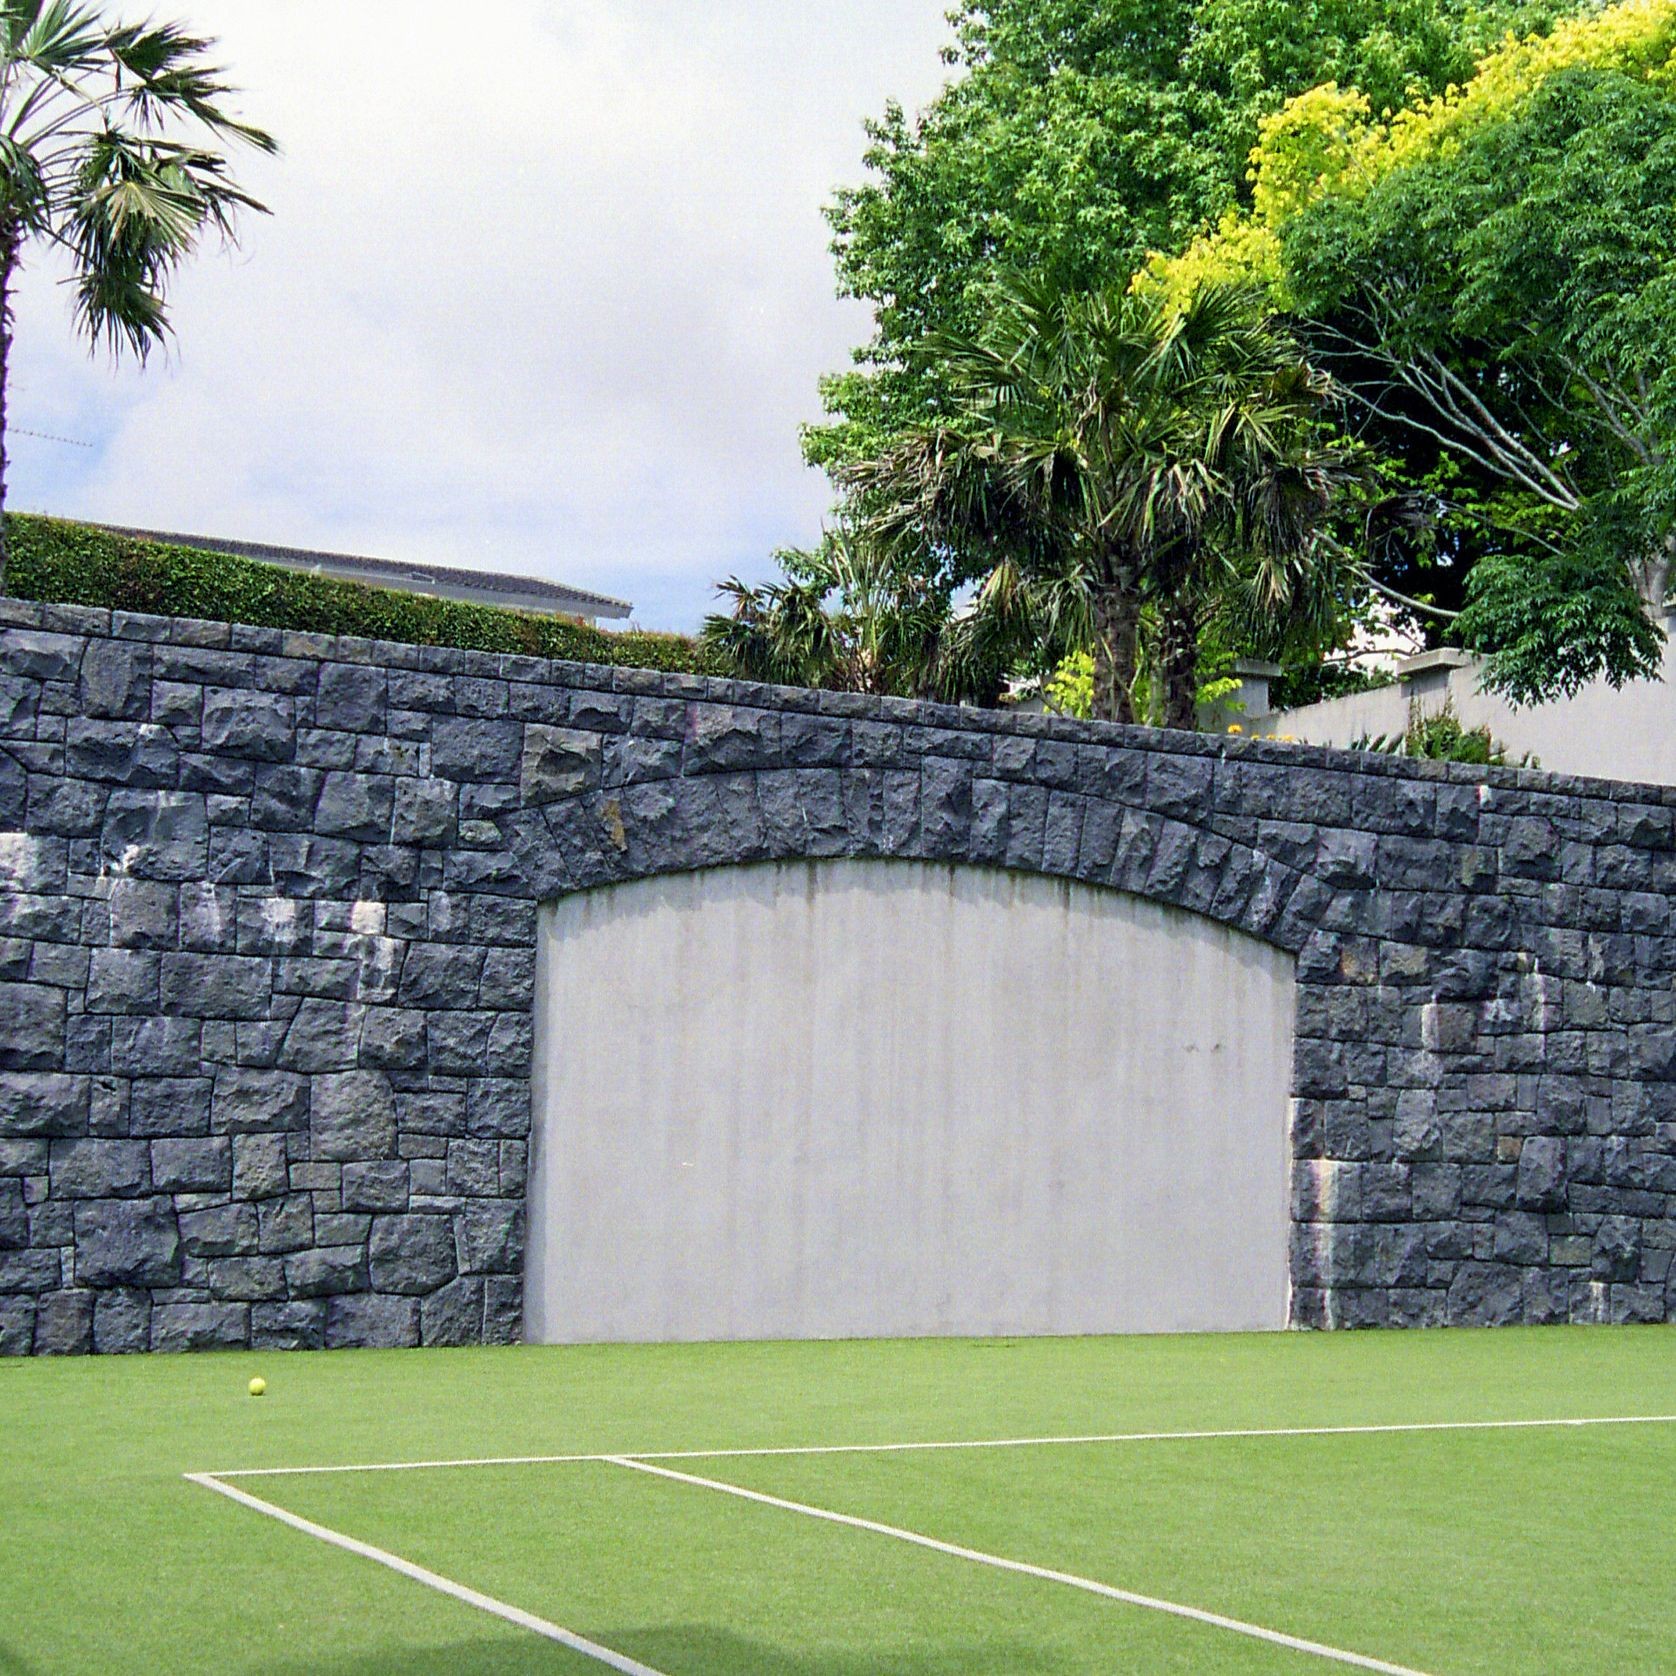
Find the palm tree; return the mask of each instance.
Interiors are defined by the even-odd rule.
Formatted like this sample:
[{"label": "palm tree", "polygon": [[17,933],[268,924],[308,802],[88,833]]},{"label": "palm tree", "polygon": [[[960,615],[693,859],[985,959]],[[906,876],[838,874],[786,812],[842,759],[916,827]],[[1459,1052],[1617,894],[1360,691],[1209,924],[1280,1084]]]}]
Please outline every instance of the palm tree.
[{"label": "palm tree", "polygon": [[[165,287],[172,273],[209,229],[231,238],[238,211],[264,209],[234,183],[219,145],[231,139],[270,153],[277,149],[270,135],[229,115],[220,103],[231,91],[205,56],[214,45],[177,24],[109,24],[89,0],[0,0],[0,513],[5,496],[5,397],[13,329],[12,290],[25,247],[36,239],[57,247],[71,263],[78,326],[92,344],[131,350],[141,359],[169,334]],[[0,522],[0,588],[4,585],[5,536]]]},{"label": "palm tree", "polygon": [[843,528],[828,532],[819,549],[777,554],[785,579],[753,587],[733,577],[717,590],[731,602],[731,611],[708,616],[699,637],[739,678],[828,689],[958,701],[996,702],[1019,637],[1016,624],[999,611],[986,610],[981,600],[966,610],[957,610],[950,590],[875,542]]},{"label": "palm tree", "polygon": [[1047,617],[1057,625],[1085,621],[1095,663],[1094,714],[1106,720],[1133,721],[1140,623],[1149,603],[1157,614],[1164,725],[1195,726],[1197,643],[1207,612],[1232,592],[1270,615],[1301,610],[1331,549],[1323,528],[1337,488],[1349,476],[1348,458],[1320,441],[1330,384],[1247,288],[1205,287],[1183,307],[1137,291],[1064,292],[1015,275],[1002,283],[997,308],[977,338],[936,338],[926,348],[944,376],[955,411],[945,423],[907,435],[879,458],[848,469],[844,482],[877,538],[920,551],[952,555],[954,564],[1052,598]]}]

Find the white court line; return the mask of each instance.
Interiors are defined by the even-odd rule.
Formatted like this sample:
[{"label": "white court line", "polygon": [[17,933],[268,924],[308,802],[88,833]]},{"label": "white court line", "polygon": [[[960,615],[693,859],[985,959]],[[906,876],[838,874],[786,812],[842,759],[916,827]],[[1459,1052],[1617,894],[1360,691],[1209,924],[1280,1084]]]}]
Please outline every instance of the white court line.
[{"label": "white court line", "polygon": [[653,1668],[593,1642],[569,1630],[444,1577],[392,1553],[316,1523],[220,1481],[215,1474],[184,1474],[188,1480],[319,1540],[371,1560],[443,1594],[563,1646],[627,1676],[664,1676]]},{"label": "white court line", "polygon": [[866,1532],[882,1535],[956,1558],[1040,1580],[1052,1582],[1129,1605],[1196,1622],[1334,1662],[1392,1676],[1426,1676],[1414,1669],[1336,1648],[1195,1607],[1133,1592],[1075,1575],[952,1544],[902,1528],[793,1501],[627,1457],[615,1457],[610,1464]]},{"label": "white court line", "polygon": [[1659,1425],[1676,1424],[1676,1415],[1629,1416],[1423,1422],[1329,1426],[1137,1432],[970,1440],[702,1449],[671,1451],[633,1451],[439,1459],[377,1463],[223,1470],[207,1476],[223,1479],[434,1470],[506,1466],[594,1463],[618,1464],[624,1459],[656,1461],[990,1450],[1133,1443],[1293,1438]]}]

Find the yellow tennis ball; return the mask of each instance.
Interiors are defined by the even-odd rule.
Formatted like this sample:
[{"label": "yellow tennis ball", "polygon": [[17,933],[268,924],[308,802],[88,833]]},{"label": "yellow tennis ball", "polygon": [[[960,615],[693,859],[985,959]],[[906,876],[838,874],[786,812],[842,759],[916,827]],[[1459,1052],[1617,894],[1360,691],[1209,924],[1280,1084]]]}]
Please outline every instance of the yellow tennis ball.
[{"label": "yellow tennis ball", "polygon": [[262,1397],[267,1389],[265,1380],[260,1377],[254,1377],[249,1382],[248,1389],[250,1397],[257,1398]]}]

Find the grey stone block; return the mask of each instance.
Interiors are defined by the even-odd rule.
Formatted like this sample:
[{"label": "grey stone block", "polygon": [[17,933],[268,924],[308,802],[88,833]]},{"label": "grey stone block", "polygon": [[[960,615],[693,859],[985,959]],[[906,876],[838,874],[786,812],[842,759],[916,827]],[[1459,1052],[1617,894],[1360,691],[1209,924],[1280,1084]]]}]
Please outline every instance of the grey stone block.
[{"label": "grey stone block", "polygon": [[148,1077],[134,1080],[129,1087],[129,1133],[137,1137],[190,1136],[208,1134],[211,1124],[211,1099],[213,1084],[205,1077]]},{"label": "grey stone block", "polygon": [[369,1248],[372,1284],[377,1291],[417,1296],[427,1295],[453,1279],[456,1273],[455,1232],[449,1218],[441,1215],[378,1216],[373,1222]]},{"label": "grey stone block", "polygon": [[0,1251],[24,1249],[28,1244],[30,1239],[29,1215],[26,1208],[22,1181],[15,1179],[0,1179]]},{"label": "grey stone block", "polygon": [[52,1142],[50,1173],[53,1195],[66,1199],[99,1199],[137,1196],[149,1193],[151,1186],[148,1147],[144,1141],[101,1139],[71,1139]]},{"label": "grey stone block", "polygon": [[467,1129],[472,1136],[481,1138],[520,1139],[527,1137],[530,1129],[529,1084],[521,1078],[480,1078],[471,1082],[467,1103]]},{"label": "grey stone block", "polygon": [[149,715],[151,694],[149,648],[95,639],[88,646],[80,667],[80,706],[85,714],[95,717],[131,719]]},{"label": "grey stone block", "polygon": [[409,1196],[409,1164],[398,1160],[345,1163],[342,1174],[341,1188],[344,1210],[357,1212],[392,1212],[406,1209]]},{"label": "grey stone block", "polygon": [[313,829],[324,834],[378,843],[386,842],[391,838],[395,798],[395,781],[389,777],[350,772],[327,773],[313,817]]},{"label": "grey stone block", "polygon": [[94,1293],[84,1290],[69,1290],[42,1294],[37,1300],[33,1349],[36,1355],[80,1355],[90,1353],[93,1347]]},{"label": "grey stone block", "polygon": [[317,1159],[348,1161],[391,1157],[395,1152],[396,1128],[395,1106],[388,1077],[380,1071],[358,1071],[323,1075],[314,1078],[311,1099],[310,1128],[312,1154]]},{"label": "grey stone block", "polygon": [[323,1301],[314,1302],[256,1303],[251,1308],[251,1348],[261,1350],[317,1350],[326,1347],[326,1307]]},{"label": "grey stone block", "polygon": [[603,741],[598,734],[531,723],[525,727],[520,772],[520,798],[526,806],[535,807],[580,794],[600,786],[603,768]]},{"label": "grey stone block", "polygon": [[290,761],[295,749],[296,719],[293,700],[280,695],[235,688],[206,690],[202,715],[202,738],[205,749],[251,760],[270,762]]},{"label": "grey stone block", "polygon": [[94,1294],[93,1347],[98,1354],[126,1354],[150,1350],[151,1293],[142,1289],[100,1291]]},{"label": "grey stone block", "polygon": [[250,1302],[283,1301],[287,1295],[285,1260],[277,1257],[237,1256],[214,1259],[209,1262],[209,1287],[212,1297],[219,1301]]},{"label": "grey stone block", "polygon": [[171,953],[162,956],[161,997],[164,1010],[174,1014],[210,1018],[255,1019],[267,1016],[272,984],[272,966],[266,959],[223,954]]},{"label": "grey stone block", "polygon": [[218,1071],[213,1087],[213,1117],[216,1130],[234,1135],[301,1130],[308,1126],[309,1090],[307,1079],[289,1070],[235,1069]]},{"label": "grey stone block", "polygon": [[0,1133],[10,1138],[73,1136],[86,1133],[88,1125],[90,1080],[86,1075],[0,1073]]},{"label": "grey stone block", "polygon": [[56,1070],[62,1066],[66,1002],[63,990],[22,983],[0,983],[0,1019],[5,1020],[5,1029],[0,1034],[0,1071]]},{"label": "grey stone block", "polygon": [[233,1203],[180,1212],[179,1220],[180,1232],[185,1250],[193,1256],[211,1257],[247,1254],[257,1250],[260,1221],[255,1207],[247,1204]]},{"label": "grey stone block", "polygon": [[523,726],[517,722],[441,716],[433,726],[431,741],[431,761],[434,774],[460,782],[513,781],[519,780]]},{"label": "grey stone block", "polygon": [[376,730],[383,725],[387,706],[388,680],[385,670],[365,665],[326,664],[321,668],[315,702],[315,721],[318,726],[361,733]]},{"label": "grey stone block", "polygon": [[126,878],[113,881],[109,903],[111,941],[119,947],[146,949],[166,949],[175,947],[178,925],[177,912],[178,886],[166,882]]},{"label": "grey stone block", "polygon": [[241,1133],[231,1136],[232,1190],[236,1198],[253,1201],[282,1196],[288,1188],[288,1153],[284,1134],[268,1133]]},{"label": "grey stone block", "polygon": [[242,1303],[213,1302],[165,1304],[153,1309],[151,1329],[153,1351],[164,1352],[246,1348],[250,1341],[249,1308]]},{"label": "grey stone block", "polygon": [[313,1242],[313,1202],[307,1193],[293,1193],[283,1198],[266,1200],[256,1206],[259,1233],[257,1250],[266,1255],[289,1254],[307,1249]]},{"label": "grey stone block", "polygon": [[411,1298],[362,1293],[335,1297],[327,1301],[325,1343],[327,1348],[405,1348],[419,1343],[419,1303]]},{"label": "grey stone block", "polygon": [[151,1180],[159,1191],[200,1193],[228,1192],[232,1184],[232,1144],[227,1136],[190,1139],[156,1140],[150,1144]]},{"label": "grey stone block", "polygon": [[0,1357],[17,1357],[29,1355],[33,1348],[36,1305],[34,1297],[0,1296]]},{"label": "grey stone block", "polygon": [[511,1201],[466,1204],[456,1219],[456,1229],[459,1267],[462,1272],[480,1274],[517,1272],[523,1258],[523,1207]]},{"label": "grey stone block", "polygon": [[205,877],[208,849],[208,823],[204,795],[196,793],[128,790],[116,790],[108,800],[99,842],[102,854],[109,865],[131,877],[153,880],[184,882]]},{"label": "grey stone block", "polygon": [[485,1297],[483,1280],[471,1277],[460,1277],[420,1300],[421,1342],[428,1346],[468,1346],[483,1342]]},{"label": "grey stone block", "polygon": [[284,1259],[286,1283],[293,1298],[311,1298],[365,1291],[368,1275],[366,1251],[361,1246],[339,1247],[321,1247],[301,1251]]},{"label": "grey stone block", "polygon": [[342,1071],[354,1067],[358,1062],[360,1038],[365,1009],[355,1004],[308,998],[301,1004],[284,1037],[283,1062],[289,1069],[313,1072]]},{"label": "grey stone block", "polygon": [[166,1197],[147,1200],[113,1200],[78,1204],[75,1213],[75,1281],[82,1286],[165,1287],[179,1283],[182,1245],[172,1205]]}]

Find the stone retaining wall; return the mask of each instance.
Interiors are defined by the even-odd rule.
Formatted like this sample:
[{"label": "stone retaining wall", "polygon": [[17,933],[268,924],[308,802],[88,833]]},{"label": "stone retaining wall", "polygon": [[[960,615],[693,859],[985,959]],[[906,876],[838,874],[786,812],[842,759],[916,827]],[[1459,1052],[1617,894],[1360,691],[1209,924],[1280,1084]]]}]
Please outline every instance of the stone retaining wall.
[{"label": "stone retaining wall", "polygon": [[1297,955],[1292,1319],[1307,1326],[1670,1318],[1676,1194],[1676,791],[1030,718],[606,668],[0,601],[0,1353],[511,1341],[519,1336],[537,903],[567,891],[662,872],[795,856],[896,856],[1018,868],[1108,885],[1233,924]]}]

